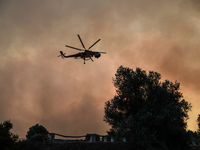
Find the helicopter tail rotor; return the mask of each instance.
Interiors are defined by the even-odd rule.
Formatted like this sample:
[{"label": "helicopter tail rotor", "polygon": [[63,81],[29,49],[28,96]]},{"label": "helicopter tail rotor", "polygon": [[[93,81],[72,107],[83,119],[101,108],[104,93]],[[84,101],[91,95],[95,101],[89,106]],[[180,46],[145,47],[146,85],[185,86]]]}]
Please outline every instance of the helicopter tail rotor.
[{"label": "helicopter tail rotor", "polygon": [[62,57],[64,59],[66,53],[64,53],[61,51],[60,50],[60,55],[57,57]]}]

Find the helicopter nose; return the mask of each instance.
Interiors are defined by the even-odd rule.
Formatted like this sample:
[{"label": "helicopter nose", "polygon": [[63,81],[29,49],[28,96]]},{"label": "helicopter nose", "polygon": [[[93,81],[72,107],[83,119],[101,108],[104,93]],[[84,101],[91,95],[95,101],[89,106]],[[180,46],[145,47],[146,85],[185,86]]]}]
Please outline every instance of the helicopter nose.
[{"label": "helicopter nose", "polygon": [[102,54],[99,53],[95,54],[95,58],[99,58],[101,55]]}]

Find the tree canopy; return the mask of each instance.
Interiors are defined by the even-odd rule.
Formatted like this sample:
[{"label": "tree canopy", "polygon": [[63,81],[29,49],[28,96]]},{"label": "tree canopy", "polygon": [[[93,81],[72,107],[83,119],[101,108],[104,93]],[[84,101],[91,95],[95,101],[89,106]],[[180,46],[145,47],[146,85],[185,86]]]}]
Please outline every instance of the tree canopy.
[{"label": "tree canopy", "polygon": [[41,125],[37,124],[29,128],[29,131],[28,131],[26,136],[27,140],[31,141],[32,142],[41,142],[48,141],[49,139],[49,133],[45,127]]},{"label": "tree canopy", "polygon": [[18,135],[16,135],[10,132],[10,131],[13,127],[13,125],[10,121],[9,119],[8,121],[4,121],[4,122],[0,124],[0,149],[4,150],[5,149],[14,149],[15,146],[18,139]]},{"label": "tree canopy", "polygon": [[188,115],[188,111],[191,109],[191,105],[187,101],[183,99],[183,95],[180,91],[180,83],[176,82],[174,83],[167,80],[161,82],[161,76],[159,73],[151,71],[148,74],[143,70],[137,67],[135,71],[129,68],[124,67],[120,66],[117,71],[113,80],[114,85],[116,89],[116,95],[111,100],[106,102],[105,107],[105,114],[104,119],[111,127],[109,134],[116,137],[116,138],[125,137],[139,147],[150,147],[153,143],[157,143],[161,145],[164,149],[170,148],[177,147],[187,148],[187,140],[186,131]]},{"label": "tree canopy", "polygon": [[200,114],[198,114],[197,123],[198,127],[197,131],[199,138],[200,136]]}]

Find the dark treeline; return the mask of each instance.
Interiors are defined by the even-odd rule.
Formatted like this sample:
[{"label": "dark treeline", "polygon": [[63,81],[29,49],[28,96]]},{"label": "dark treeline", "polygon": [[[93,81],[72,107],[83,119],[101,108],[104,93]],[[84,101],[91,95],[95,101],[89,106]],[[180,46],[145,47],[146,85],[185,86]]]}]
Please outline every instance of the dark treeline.
[{"label": "dark treeline", "polygon": [[[98,142],[92,143],[88,142],[88,137],[85,138],[86,142],[82,142],[62,143],[52,143],[49,141],[49,137],[48,132],[45,127],[42,126],[37,124],[29,128],[28,133],[27,131],[26,139],[19,139],[18,135],[16,135],[10,132],[13,126],[11,122],[9,121],[4,121],[4,122],[0,124],[0,149],[3,150],[95,150],[114,150],[112,149],[119,150],[127,150],[136,149],[132,142],[128,142],[126,143],[117,141],[113,143],[109,142],[105,143],[106,142]],[[200,135],[199,130],[194,132],[192,131],[187,131],[187,134],[189,138],[188,144],[192,144],[195,143],[196,145],[200,145],[199,144]],[[163,149],[160,145],[156,144],[152,144],[151,148],[147,149],[156,150],[161,150]],[[194,146],[193,149],[195,148]],[[196,149],[198,148],[197,146]]]},{"label": "dark treeline", "polygon": [[[0,150],[44,150],[46,149],[51,150],[91,150],[101,150],[99,149],[109,150],[116,149],[114,150],[144,149],[150,149],[155,150],[160,149],[169,150],[187,150],[191,149],[191,145],[200,145],[200,114],[197,118],[198,129],[194,132],[187,129],[187,121],[189,118],[188,113],[191,109],[192,105],[183,98],[183,94],[180,90],[180,83],[176,82],[174,83],[167,80],[161,82],[161,76],[159,73],[151,71],[149,73],[139,68],[135,70],[121,66],[120,66],[117,71],[113,80],[114,85],[116,89],[116,93],[113,98],[105,103],[105,112],[104,121],[108,123],[111,127],[109,131],[107,131],[109,137],[115,138],[115,143],[107,142],[108,143],[100,142],[88,143],[89,136],[84,142],[60,143],[51,143],[49,137],[49,131],[44,126],[37,124],[29,128],[25,139],[19,139],[19,136],[12,133],[9,131],[13,128],[13,124],[8,120],[0,124]],[[126,142],[121,142],[122,138],[126,138]]]}]

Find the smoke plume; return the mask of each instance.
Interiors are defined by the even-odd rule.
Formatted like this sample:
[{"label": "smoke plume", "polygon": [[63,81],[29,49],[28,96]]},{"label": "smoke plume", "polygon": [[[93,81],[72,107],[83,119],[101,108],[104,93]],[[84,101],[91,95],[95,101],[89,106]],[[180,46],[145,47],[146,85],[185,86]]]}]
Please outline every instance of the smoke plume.
[{"label": "smoke plume", "polygon": [[[112,83],[112,78],[120,64],[134,69],[138,67],[148,71],[150,70],[160,72],[163,80],[167,79],[180,82],[184,98],[192,104],[193,108],[190,114],[189,129],[196,130],[197,126],[195,122],[199,113],[199,101],[198,101],[200,85],[199,77],[200,55],[199,47],[200,31],[199,25],[200,9],[200,2],[196,0],[189,1],[185,0],[174,1],[172,0],[129,0],[125,1],[115,0],[104,1],[96,0],[92,1],[88,0],[83,1],[79,0],[58,0],[60,1],[46,0],[41,1],[37,0],[26,1],[24,0],[12,1],[1,0],[0,3],[0,71],[0,122],[10,119],[14,126],[14,132],[24,138],[29,128],[37,123],[44,125],[50,132],[54,132],[66,135],[80,135],[88,133],[94,133],[105,134],[109,127],[103,120],[104,112],[104,103],[114,97],[115,89]],[[79,33],[87,49],[98,39],[102,40],[91,49],[97,51],[105,51],[108,53],[98,59],[94,59],[94,63],[88,60],[84,66],[83,60],[66,59],[62,59],[58,57],[60,49],[68,55],[79,52],[65,47],[66,44],[79,48],[83,48],[77,36]]]}]

